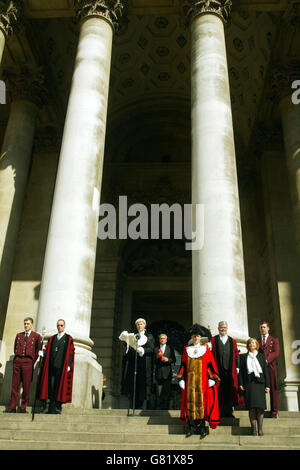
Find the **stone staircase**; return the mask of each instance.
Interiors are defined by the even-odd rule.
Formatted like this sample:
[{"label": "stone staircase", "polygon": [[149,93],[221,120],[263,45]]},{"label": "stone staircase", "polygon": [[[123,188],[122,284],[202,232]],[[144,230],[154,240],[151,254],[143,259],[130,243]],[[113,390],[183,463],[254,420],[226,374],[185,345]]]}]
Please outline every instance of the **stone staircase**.
[{"label": "stone staircase", "polygon": [[11,414],[3,413],[5,407],[0,407],[0,450],[154,450],[233,450],[274,449],[291,450],[300,449],[300,412],[291,412],[281,411],[278,420],[264,418],[264,436],[251,436],[247,411],[235,411],[235,419],[225,418],[216,430],[210,430],[209,435],[202,440],[197,436],[185,437],[184,426],[179,420],[179,411],[145,411],[137,410],[134,416],[127,416],[127,410],[121,409],[103,410],[78,410],[66,407],[61,415],[50,415],[36,414],[33,422],[30,414]]}]

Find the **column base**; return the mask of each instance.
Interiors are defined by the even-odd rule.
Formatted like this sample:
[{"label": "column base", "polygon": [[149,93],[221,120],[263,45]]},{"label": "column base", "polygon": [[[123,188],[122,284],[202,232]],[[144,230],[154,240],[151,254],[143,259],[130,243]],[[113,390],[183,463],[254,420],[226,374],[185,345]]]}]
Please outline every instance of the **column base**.
[{"label": "column base", "polygon": [[97,361],[96,355],[90,351],[83,348],[75,344],[75,356],[74,375],[73,382],[72,403],[64,406],[79,408],[89,409],[94,408],[102,408],[102,391],[103,381],[102,366]]},{"label": "column base", "polygon": [[299,411],[300,397],[300,379],[299,381],[287,382],[285,381],[281,386],[279,390],[278,395],[279,409],[287,411]]}]

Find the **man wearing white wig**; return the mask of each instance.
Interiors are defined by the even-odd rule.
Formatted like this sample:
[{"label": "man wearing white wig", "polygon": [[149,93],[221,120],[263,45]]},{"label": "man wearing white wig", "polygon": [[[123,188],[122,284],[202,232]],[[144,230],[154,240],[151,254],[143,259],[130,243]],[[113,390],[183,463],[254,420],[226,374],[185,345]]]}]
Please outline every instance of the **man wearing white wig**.
[{"label": "man wearing white wig", "polygon": [[137,370],[136,381],[135,404],[135,408],[147,409],[147,401],[149,403],[152,386],[153,367],[154,339],[152,335],[146,331],[146,322],[143,318],[139,318],[134,322],[138,333],[135,336],[137,343],[137,347],[136,351],[130,344],[132,335],[126,331],[122,332],[119,338],[127,343],[127,351],[123,357],[122,380],[122,388],[121,393],[129,398],[131,404],[133,399],[134,382],[135,360],[137,351]]}]

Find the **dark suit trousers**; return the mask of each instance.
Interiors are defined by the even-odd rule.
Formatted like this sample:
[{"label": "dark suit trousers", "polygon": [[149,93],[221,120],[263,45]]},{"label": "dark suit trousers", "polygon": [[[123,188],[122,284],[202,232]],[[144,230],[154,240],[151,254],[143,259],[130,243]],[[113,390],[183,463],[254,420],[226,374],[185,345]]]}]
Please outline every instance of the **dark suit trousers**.
[{"label": "dark suit trousers", "polygon": [[278,410],[277,391],[276,380],[276,376],[272,368],[268,366],[268,370],[270,379],[270,401],[271,413],[274,414],[278,414]]},{"label": "dark suit trousers", "polygon": [[171,392],[171,376],[170,378],[158,380],[156,387],[157,395],[157,405],[158,409],[169,409],[169,405]]},{"label": "dark suit trousers", "polygon": [[222,417],[231,416],[232,414],[232,408],[231,389],[232,379],[231,375],[228,371],[222,370],[224,371],[220,371],[220,375],[221,381],[219,388],[219,408],[220,416]]},{"label": "dark suit trousers", "polygon": [[57,399],[60,383],[62,371],[62,369],[60,368],[49,367],[49,381],[48,386],[49,384],[48,390],[48,394],[50,402],[53,403],[57,401]]},{"label": "dark suit trousers", "polygon": [[12,387],[10,403],[9,407],[16,410],[18,397],[20,389],[20,384],[22,381],[23,389],[21,404],[21,409],[25,409],[29,402],[30,385],[32,380],[33,370],[33,362],[31,358],[27,357],[15,357],[13,364],[13,368]]}]

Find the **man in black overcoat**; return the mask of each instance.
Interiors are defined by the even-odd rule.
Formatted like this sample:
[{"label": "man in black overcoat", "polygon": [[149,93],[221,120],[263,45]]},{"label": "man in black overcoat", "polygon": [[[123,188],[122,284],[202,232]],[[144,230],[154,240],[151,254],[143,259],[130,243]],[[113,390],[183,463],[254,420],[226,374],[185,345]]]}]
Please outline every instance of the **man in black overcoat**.
[{"label": "man in black overcoat", "polygon": [[174,349],[167,344],[167,334],[161,333],[159,337],[160,344],[158,348],[157,346],[154,351],[154,362],[156,385],[157,407],[159,409],[169,409],[169,404],[171,392],[172,374],[172,365],[176,361]]}]

